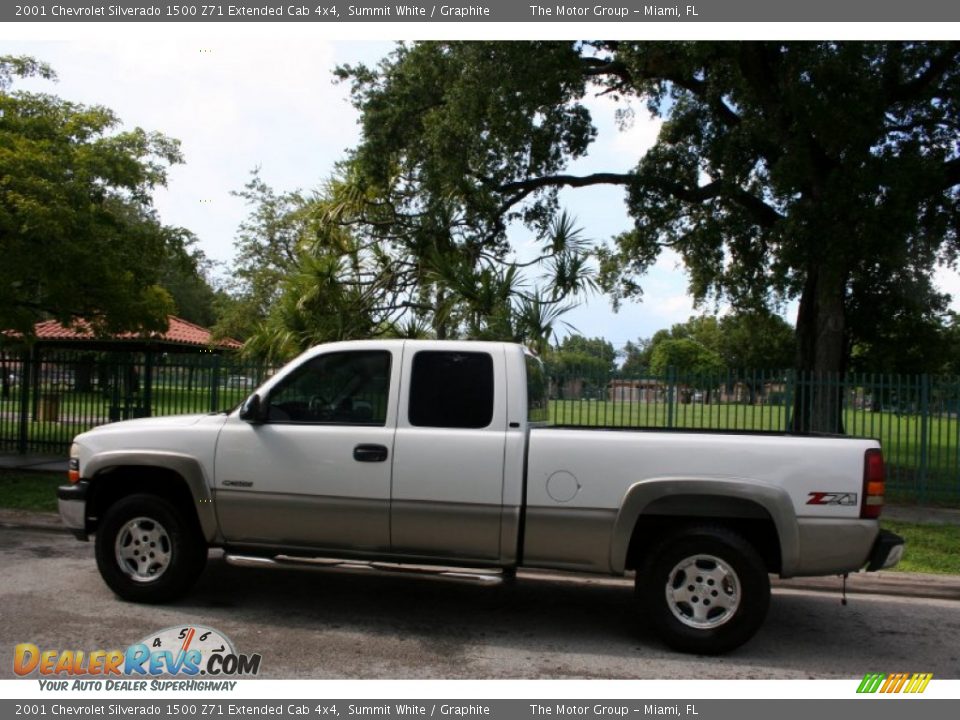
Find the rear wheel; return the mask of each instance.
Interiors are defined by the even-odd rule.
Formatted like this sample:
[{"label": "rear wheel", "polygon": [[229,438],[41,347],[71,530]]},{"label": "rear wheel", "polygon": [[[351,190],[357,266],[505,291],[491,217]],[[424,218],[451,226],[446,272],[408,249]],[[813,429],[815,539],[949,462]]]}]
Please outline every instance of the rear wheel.
[{"label": "rear wheel", "polygon": [[184,594],[196,580],[205,565],[207,553],[206,544],[194,520],[168,501],[155,495],[137,494],[122,499],[108,508],[97,532],[95,547],[98,568],[107,585],[118,595],[127,600],[146,603],[159,603],[172,600]]},{"label": "rear wheel", "polygon": [[770,587],[766,567],[756,550],[740,535],[724,527],[694,526],[679,531],[663,539],[647,554],[637,575],[637,591],[644,613],[651,621],[655,630],[668,645],[684,652],[715,654],[732,650],[751,638],[763,622],[769,605]]}]

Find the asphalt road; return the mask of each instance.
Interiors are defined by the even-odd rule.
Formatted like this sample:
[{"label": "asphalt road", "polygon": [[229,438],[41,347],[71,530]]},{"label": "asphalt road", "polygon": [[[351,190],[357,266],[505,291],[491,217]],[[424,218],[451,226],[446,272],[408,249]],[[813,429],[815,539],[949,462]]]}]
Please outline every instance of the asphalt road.
[{"label": "asphalt road", "polygon": [[216,628],[232,639],[238,652],[263,654],[261,676],[273,678],[697,678],[859,678],[866,672],[925,671],[939,678],[960,678],[960,601],[880,596],[853,596],[845,608],[837,595],[785,589],[776,590],[766,624],[750,643],[727,656],[706,658],[680,655],[662,646],[636,614],[629,582],[522,574],[514,584],[487,586],[468,581],[443,581],[382,575],[236,568],[213,556],[195,591],[178,603],[161,607],[130,604],[118,600],[101,581],[95,566],[92,543],[81,543],[64,534],[0,527],[0,654],[0,677],[12,678],[12,648],[18,642],[32,642],[44,649],[119,649],[159,629],[192,622]]}]

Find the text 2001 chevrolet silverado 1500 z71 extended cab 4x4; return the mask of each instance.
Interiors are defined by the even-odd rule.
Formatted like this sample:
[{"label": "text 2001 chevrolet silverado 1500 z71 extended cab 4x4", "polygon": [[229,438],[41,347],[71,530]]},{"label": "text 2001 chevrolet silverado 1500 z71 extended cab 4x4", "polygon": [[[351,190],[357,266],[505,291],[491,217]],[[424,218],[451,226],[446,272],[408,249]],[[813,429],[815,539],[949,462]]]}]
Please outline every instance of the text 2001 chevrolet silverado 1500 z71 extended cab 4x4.
[{"label": "text 2001 chevrolet silverado 1500 z71 extended cab 4x4", "polygon": [[635,570],[640,606],[669,645],[688,651],[721,653],[748,640],[762,623],[769,603],[769,572],[783,577],[836,574],[890,566],[899,560],[903,540],[877,528],[883,493],[883,463],[878,444],[871,440],[729,433],[581,429],[545,426],[547,385],[540,362],[520,346],[503,343],[399,341],[337,343],[311,349],[286,366],[231,413],[134,420],[107,425],[78,436],[71,452],[71,484],[59,490],[61,516],[79,538],[96,532],[96,559],[105,582],[124,599],[157,603],[185,593],[203,569],[209,547],[224,547],[228,560],[327,557],[466,567],[547,568],[616,575]]}]

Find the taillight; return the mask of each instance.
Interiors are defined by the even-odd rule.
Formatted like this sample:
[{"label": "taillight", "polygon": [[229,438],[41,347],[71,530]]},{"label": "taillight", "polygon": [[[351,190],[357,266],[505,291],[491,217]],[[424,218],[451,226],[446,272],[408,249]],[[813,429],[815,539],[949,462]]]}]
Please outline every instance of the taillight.
[{"label": "taillight", "polygon": [[864,457],[863,497],[860,518],[871,519],[879,518],[884,504],[885,478],[885,471],[882,453],[880,449],[875,448],[866,450]]}]

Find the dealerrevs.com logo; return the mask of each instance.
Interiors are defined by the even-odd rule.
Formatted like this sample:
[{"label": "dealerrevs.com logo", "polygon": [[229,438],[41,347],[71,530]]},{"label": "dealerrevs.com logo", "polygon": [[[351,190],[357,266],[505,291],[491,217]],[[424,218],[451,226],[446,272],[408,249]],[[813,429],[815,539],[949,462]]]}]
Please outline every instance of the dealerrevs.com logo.
[{"label": "dealerrevs.com logo", "polygon": [[923,693],[933,677],[932,673],[866,673],[857,690],[857,693],[882,693],[886,694],[903,693],[913,694]]},{"label": "dealerrevs.com logo", "polygon": [[[147,636],[123,650],[78,650],[42,649],[34,643],[19,643],[14,650],[14,672],[19,678],[37,674],[44,689],[59,690],[144,690],[148,689],[197,690],[231,689],[236,683],[219,681],[222,677],[248,677],[258,675],[260,668],[261,654],[238,654],[227,637],[213,628],[195,625],[169,627]],[[191,679],[187,681],[162,681],[155,679],[162,676]],[[196,680],[200,675],[210,679]]]}]

